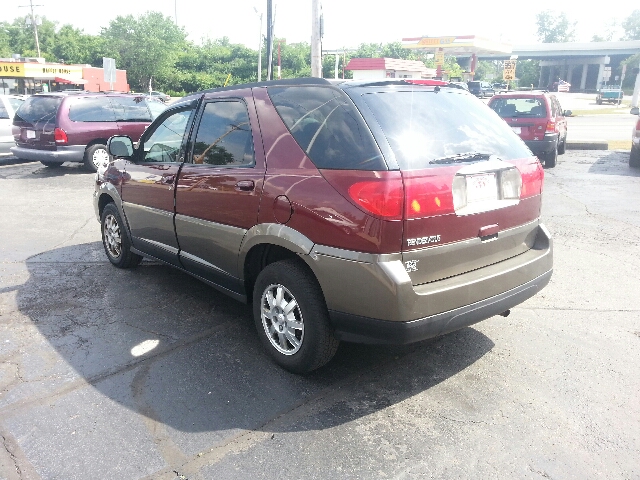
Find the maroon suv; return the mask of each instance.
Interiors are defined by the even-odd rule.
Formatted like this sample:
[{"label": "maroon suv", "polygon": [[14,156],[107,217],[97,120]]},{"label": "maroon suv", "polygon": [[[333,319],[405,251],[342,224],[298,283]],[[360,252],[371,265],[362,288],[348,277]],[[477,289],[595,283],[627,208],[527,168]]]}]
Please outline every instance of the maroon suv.
[{"label": "maroon suv", "polygon": [[279,365],[295,372],[308,372],[331,360],[340,340],[371,343],[410,343],[449,332],[507,311],[545,287],[552,274],[552,249],[549,233],[539,221],[543,180],[542,166],[507,124],[471,94],[454,86],[417,85],[402,81],[332,82],[320,79],[297,79],[236,86],[193,94],[172,105],[147,129],[136,148],[128,137],[111,137],[107,148],[116,159],[97,180],[94,201],[107,257],[118,268],[137,266],[143,256],[158,259],[199,278],[240,301],[252,301],[256,326],[263,344]]},{"label": "maroon suv", "polygon": [[566,149],[567,133],[567,121],[565,117],[571,115],[571,111],[563,111],[556,96],[547,92],[536,91],[528,92],[513,92],[501,93],[491,98],[488,105],[502,117],[521,138],[532,151],[543,162],[545,167],[552,168],[556,166],[558,154],[564,154]]},{"label": "maroon suv", "polygon": [[75,93],[58,93],[40,94],[29,97],[16,112],[13,123],[13,134],[16,145],[10,149],[17,158],[38,161],[49,167],[59,167],[65,162],[83,162],[86,168],[94,172],[99,168],[105,168],[109,160],[106,148],[106,142],[112,135],[125,134],[137,141],[144,130],[158,114],[165,109],[164,104],[158,100],[143,96],[126,94],[74,92]]}]

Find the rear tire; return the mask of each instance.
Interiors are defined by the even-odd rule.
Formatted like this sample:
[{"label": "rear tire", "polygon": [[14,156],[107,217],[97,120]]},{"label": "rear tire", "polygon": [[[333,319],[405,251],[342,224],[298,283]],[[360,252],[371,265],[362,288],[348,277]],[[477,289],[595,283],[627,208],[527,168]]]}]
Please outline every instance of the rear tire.
[{"label": "rear tire", "polygon": [[555,148],[554,150],[550,152],[546,152],[544,155],[544,167],[547,168],[553,168],[556,166],[557,162],[558,152],[558,148]]},{"label": "rear tire", "polygon": [[106,255],[111,263],[118,268],[129,268],[137,266],[141,262],[142,257],[130,251],[131,243],[125,226],[121,218],[117,207],[112,203],[108,203],[104,208],[101,217],[101,224],[102,240]]},{"label": "rear tire", "polygon": [[326,364],[334,356],[339,344],[333,333],[328,312],[320,286],[309,270],[295,260],[290,259],[271,263],[261,271],[256,280],[253,293],[253,308],[255,325],[262,344],[276,363],[288,371],[299,374],[308,373]]},{"label": "rear tire", "polygon": [[110,161],[110,157],[107,150],[106,146],[102,144],[95,144],[88,147],[85,151],[84,161],[84,165],[86,169],[92,172],[96,172],[100,167],[103,171]]},{"label": "rear tire", "polygon": [[52,162],[46,161],[48,162],[43,161],[39,161],[45,166],[51,168],[58,168],[62,166],[64,162]]},{"label": "rear tire", "polygon": [[629,166],[633,168],[640,168],[640,148],[632,148],[630,153],[629,162]]}]

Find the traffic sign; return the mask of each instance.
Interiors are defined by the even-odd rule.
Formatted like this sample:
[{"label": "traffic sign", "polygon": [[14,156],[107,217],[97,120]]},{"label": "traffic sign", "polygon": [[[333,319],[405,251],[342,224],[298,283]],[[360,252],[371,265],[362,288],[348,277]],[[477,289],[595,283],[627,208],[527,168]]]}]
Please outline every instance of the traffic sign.
[{"label": "traffic sign", "polygon": [[435,52],[435,61],[436,65],[444,65],[444,51],[440,50],[439,50]]},{"label": "traffic sign", "polygon": [[112,84],[116,82],[116,72],[115,59],[113,58],[103,57],[104,81],[108,83]]},{"label": "traffic sign", "polygon": [[505,60],[504,63],[503,76],[503,80],[514,80],[516,77],[516,60]]}]

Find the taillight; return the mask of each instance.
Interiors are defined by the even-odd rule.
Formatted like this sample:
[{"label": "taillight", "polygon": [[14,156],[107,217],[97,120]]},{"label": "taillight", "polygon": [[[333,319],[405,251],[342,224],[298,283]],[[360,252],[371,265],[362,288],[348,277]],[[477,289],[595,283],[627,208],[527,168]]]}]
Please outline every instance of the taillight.
[{"label": "taillight", "polygon": [[347,189],[350,196],[356,203],[370,213],[388,220],[398,220],[402,218],[402,209],[404,201],[404,190],[401,178],[389,178],[385,179],[381,179],[361,181],[353,184]]},{"label": "taillight", "polygon": [[544,174],[544,170],[539,162],[517,165],[522,178],[522,185],[520,197],[522,199],[533,196],[538,195],[542,193]]},{"label": "taillight", "polygon": [[556,122],[552,121],[549,121],[547,124],[545,133],[557,133],[558,131]]},{"label": "taillight", "polygon": [[406,199],[405,204],[405,218],[409,219],[416,218],[421,218],[452,213],[454,212],[454,203],[452,189],[453,175],[439,175],[432,176],[409,178],[405,178]]},{"label": "taillight", "polygon": [[59,128],[55,128],[54,133],[54,135],[55,143],[59,145],[64,145],[68,143],[68,139],[67,135],[65,131]]}]

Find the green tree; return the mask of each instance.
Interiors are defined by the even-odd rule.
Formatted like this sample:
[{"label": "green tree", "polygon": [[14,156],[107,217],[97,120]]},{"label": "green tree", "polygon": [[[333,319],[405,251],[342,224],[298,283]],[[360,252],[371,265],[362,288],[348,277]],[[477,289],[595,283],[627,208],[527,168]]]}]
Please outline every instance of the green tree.
[{"label": "green tree", "polygon": [[516,77],[518,80],[519,87],[530,87],[532,84],[535,88],[538,84],[540,72],[539,61],[533,60],[518,60],[516,64]]},{"label": "green tree", "polygon": [[102,30],[101,36],[104,40],[106,56],[114,57],[119,68],[126,69],[130,85],[137,90],[146,90],[151,79],[167,77],[173,69],[181,51],[185,49],[186,39],[186,34],[182,27],[176,26],[171,18],[163,16],[160,12],[148,12],[136,18],[131,15],[117,17],[111,21],[108,27]]},{"label": "green tree", "polygon": [[640,10],[634,10],[627,19],[622,22],[622,27],[624,30],[624,40],[640,40]]},{"label": "green tree", "polygon": [[549,10],[545,10],[536,15],[537,35],[540,42],[547,43],[571,42],[575,40],[575,27],[576,23],[569,20],[564,12],[558,14]]}]

